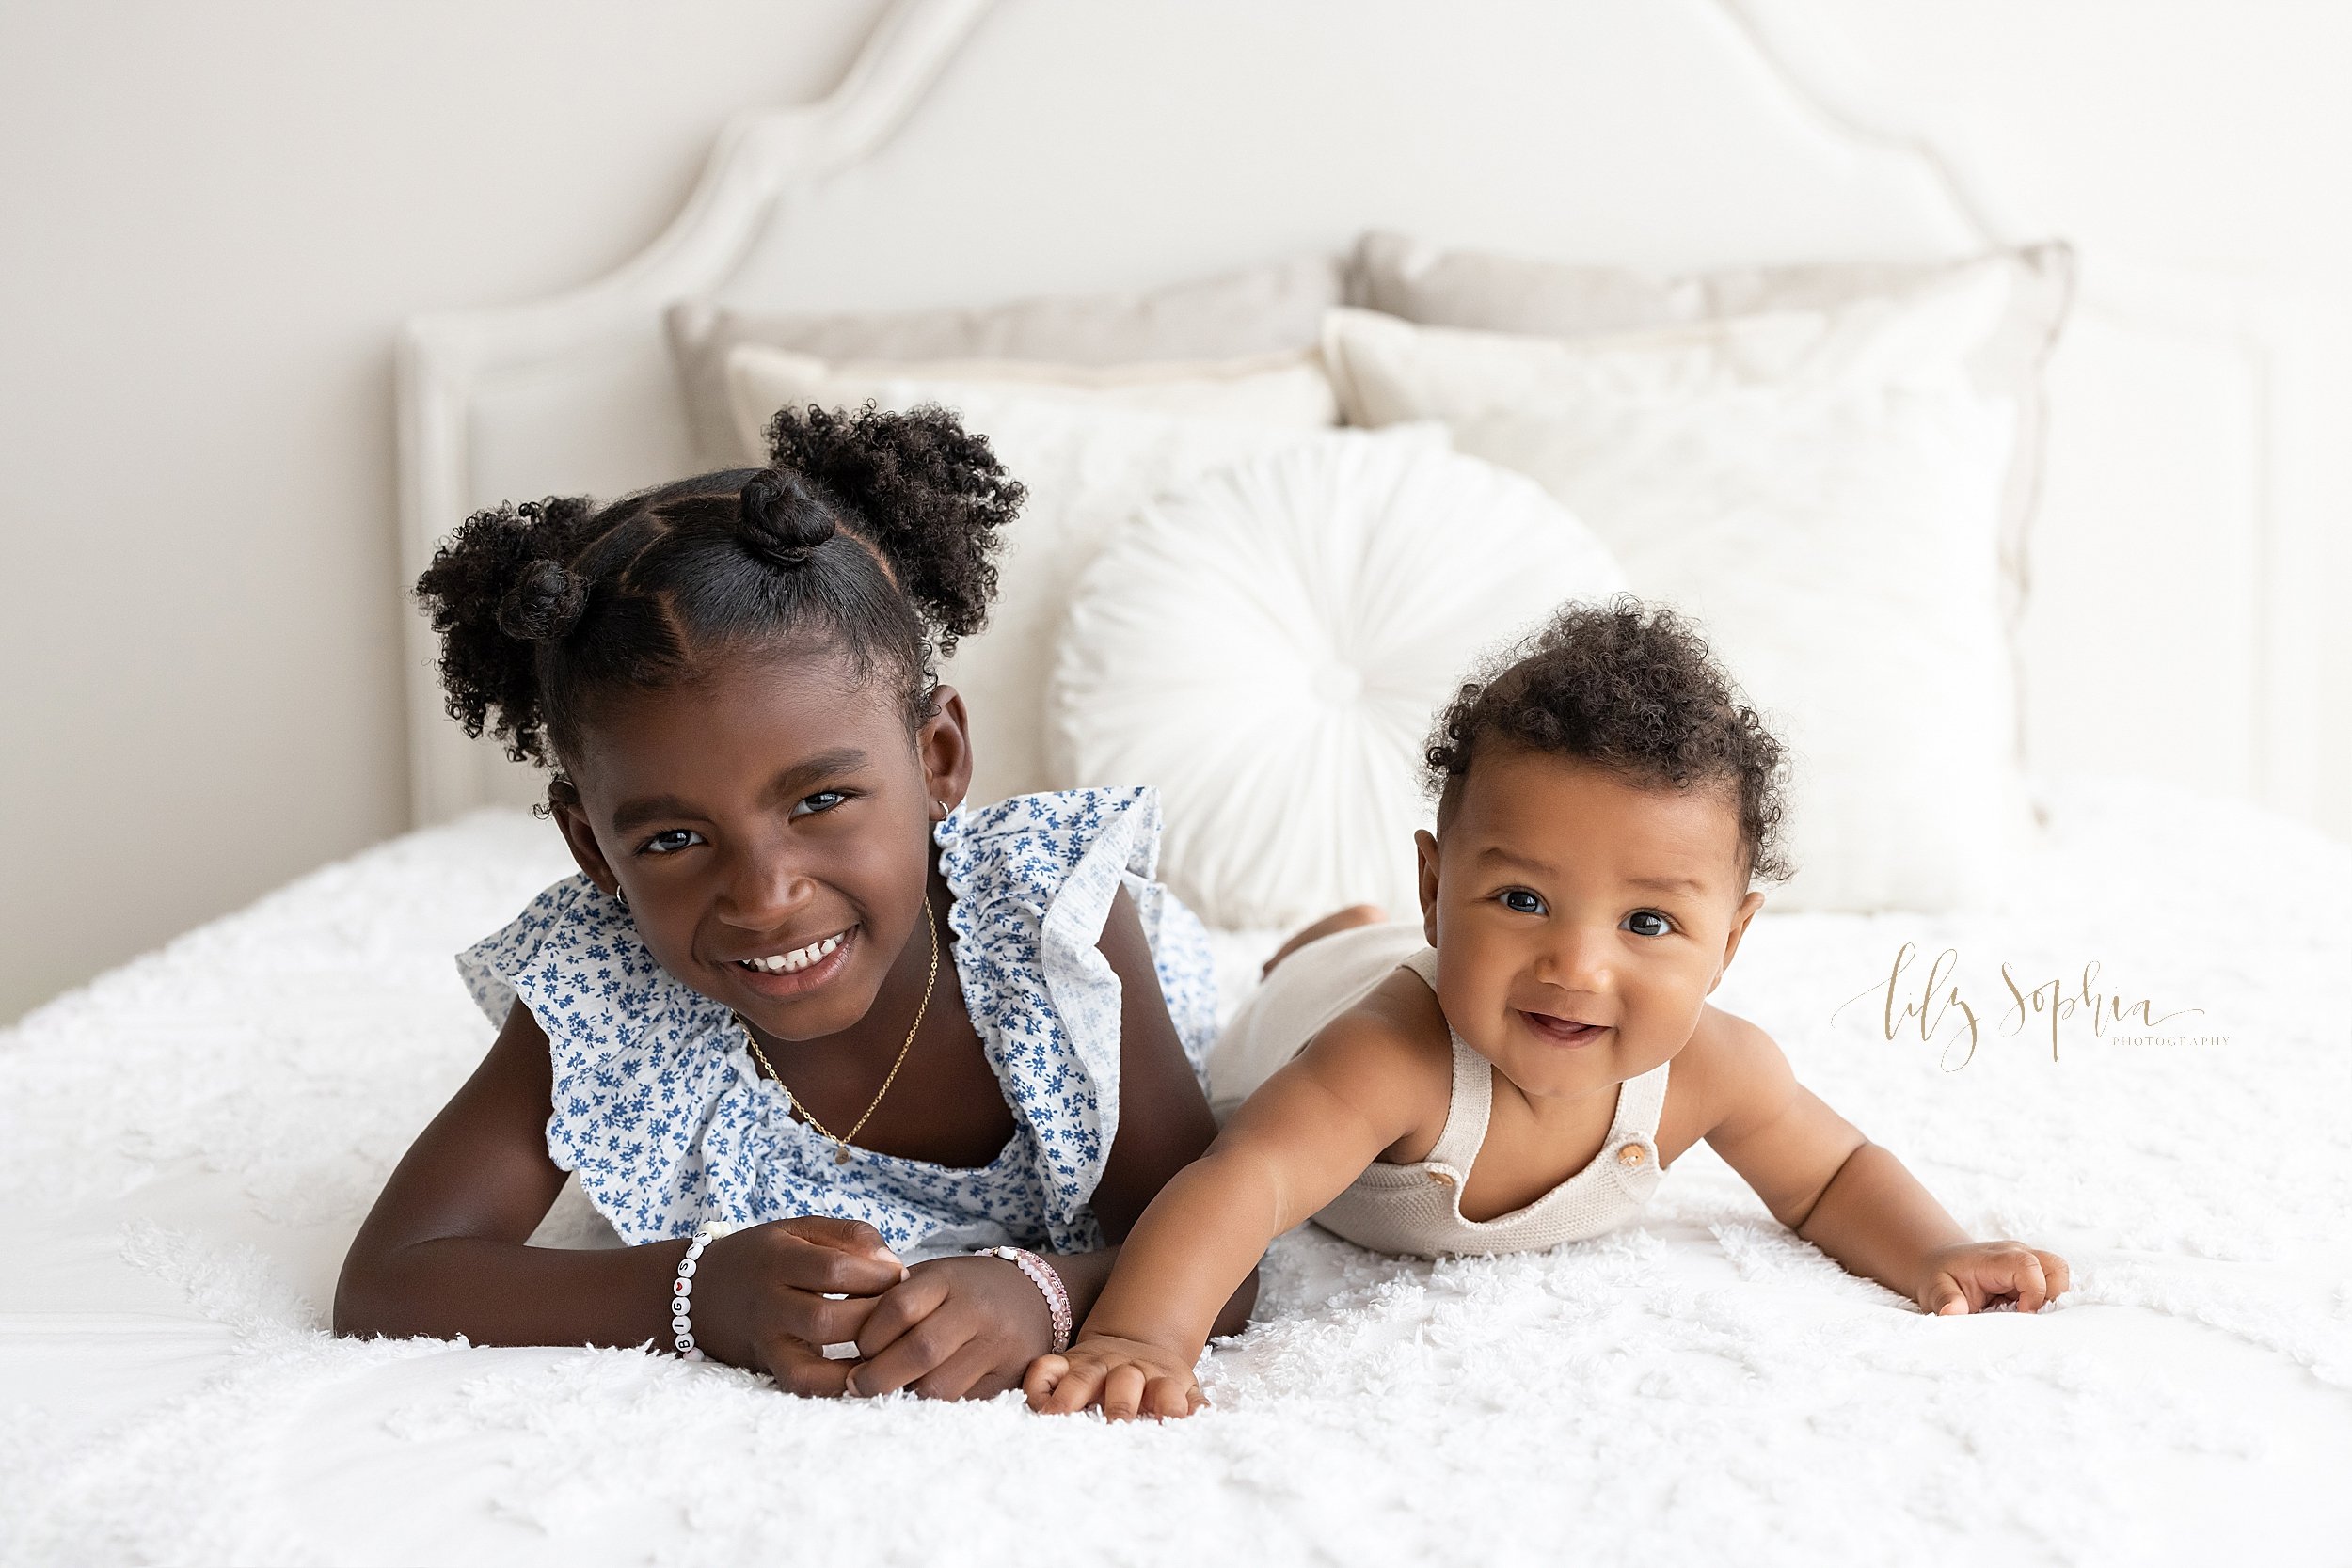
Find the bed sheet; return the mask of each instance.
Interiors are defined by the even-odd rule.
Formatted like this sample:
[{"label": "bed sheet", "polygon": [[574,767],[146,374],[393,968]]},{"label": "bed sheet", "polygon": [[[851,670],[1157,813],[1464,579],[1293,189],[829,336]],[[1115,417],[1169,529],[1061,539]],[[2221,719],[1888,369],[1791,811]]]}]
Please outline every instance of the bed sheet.
[{"label": "bed sheet", "polygon": [[[12,1562],[325,1562],[1035,1561],[1041,1534],[1104,1560],[1464,1560],[2183,1562],[2268,1551],[2332,1562],[2352,1552],[2352,1035],[2342,995],[2352,970],[2352,850],[2265,814],[2143,784],[2076,780],[2043,787],[2051,834],[1995,914],[1761,917],[1716,998],[1772,1030],[1808,1085],[1906,1161],[1973,1232],[2027,1237],[2070,1258],[2075,1289],[2043,1312],[1931,1320],[1791,1236],[1703,1145],[1676,1163],[1640,1226],[1538,1256],[1426,1263],[1379,1259],[1307,1227],[1277,1243],[1256,1323],[1209,1360],[1210,1413],[1166,1427],[1032,1418],[1014,1398],[970,1405],[793,1400],[748,1373],[636,1352],[334,1340],[322,1327],[342,1250],[392,1163],[487,1043],[449,958],[567,869],[552,828],[514,812],[406,836],[304,879],[40,1009],[0,1040],[0,1559]],[[1884,981],[1900,944],[1962,955],[1956,983],[1985,1016],[1975,1053],[1885,1032]],[[2093,1036],[2083,1016],[2001,1032],[2002,961],[2025,988],[2098,969],[2094,990],[2198,1013]],[[1221,937],[1224,972],[1245,983],[1267,936]],[[584,1242],[583,1207],[568,1196],[542,1236]]]}]

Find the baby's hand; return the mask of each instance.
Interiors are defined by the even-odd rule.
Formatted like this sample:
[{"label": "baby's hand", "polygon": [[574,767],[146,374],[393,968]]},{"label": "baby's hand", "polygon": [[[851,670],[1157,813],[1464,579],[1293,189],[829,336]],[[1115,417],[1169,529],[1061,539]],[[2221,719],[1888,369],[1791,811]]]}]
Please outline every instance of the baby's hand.
[{"label": "baby's hand", "polygon": [[1066,1354],[1042,1354],[1030,1364],[1023,1386],[1032,1409],[1043,1413],[1074,1413],[1099,1402],[1107,1419],[1121,1420],[1143,1415],[1158,1418],[1183,1418],[1207,1403],[1188,1363],[1161,1346],[1111,1337],[1081,1337]]},{"label": "baby's hand", "polygon": [[1964,1243],[1938,1249],[1929,1254],[1922,1272],[1926,1282],[1915,1294],[1919,1305],[1931,1314],[1967,1314],[2004,1300],[2013,1300],[2019,1310],[2031,1312],[2067,1291],[2072,1280],[2066,1262],[2054,1253],[2033,1249],[2011,1240]]}]

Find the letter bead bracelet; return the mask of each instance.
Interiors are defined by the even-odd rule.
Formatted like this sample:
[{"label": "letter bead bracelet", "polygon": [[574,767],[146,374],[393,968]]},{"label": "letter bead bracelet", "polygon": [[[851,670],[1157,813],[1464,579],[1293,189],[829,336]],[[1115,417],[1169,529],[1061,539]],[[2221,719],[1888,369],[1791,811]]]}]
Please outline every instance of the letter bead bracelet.
[{"label": "letter bead bracelet", "polygon": [[[700,1258],[711,1242],[739,1227],[724,1221],[707,1221],[696,1230],[679,1264],[672,1288],[674,1346],[682,1359],[702,1362],[707,1355],[697,1346],[692,1324],[692,1294]],[[1041,1256],[1024,1249],[1001,1245],[973,1255],[998,1258],[1015,1264],[1039,1291],[1047,1304],[1052,1327],[1054,1354],[1067,1351],[1072,1339],[1073,1319],[1071,1301],[1059,1275]]]},{"label": "letter bead bracelet", "polygon": [[1058,1273],[1042,1258],[1028,1250],[1009,1246],[997,1246],[976,1252],[974,1256],[993,1257],[1014,1263],[1045,1298],[1052,1325],[1052,1352],[1058,1354],[1068,1350],[1072,1340],[1073,1315],[1070,1298]]},{"label": "letter bead bracelet", "polygon": [[700,1257],[712,1241],[734,1231],[739,1227],[724,1221],[707,1221],[697,1230],[680,1262],[672,1289],[674,1344],[680,1356],[687,1361],[702,1361],[707,1359],[706,1354],[698,1348],[692,1330],[691,1312],[693,1284]]}]

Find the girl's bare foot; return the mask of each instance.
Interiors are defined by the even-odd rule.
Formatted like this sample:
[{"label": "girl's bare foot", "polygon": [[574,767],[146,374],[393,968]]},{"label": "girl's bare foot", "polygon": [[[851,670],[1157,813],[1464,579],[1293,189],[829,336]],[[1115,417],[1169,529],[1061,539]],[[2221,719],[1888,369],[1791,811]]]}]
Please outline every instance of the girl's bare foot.
[{"label": "girl's bare foot", "polygon": [[1292,935],[1262,967],[1262,979],[1286,958],[1300,948],[1319,939],[1343,930],[1384,922],[1387,917],[1382,908],[1369,904],[1358,904],[1342,909],[1319,919]]}]

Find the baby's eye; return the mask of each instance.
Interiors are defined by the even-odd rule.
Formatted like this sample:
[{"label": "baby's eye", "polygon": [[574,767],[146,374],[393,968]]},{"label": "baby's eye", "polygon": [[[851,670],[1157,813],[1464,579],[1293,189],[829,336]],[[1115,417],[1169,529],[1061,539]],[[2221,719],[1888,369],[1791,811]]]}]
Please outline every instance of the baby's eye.
[{"label": "baby's eye", "polygon": [[1659,937],[1669,933],[1673,928],[1671,921],[1658,911],[1645,910],[1633,911],[1626,918],[1625,927],[1634,934],[1645,937]]},{"label": "baby's eye", "polygon": [[691,830],[677,829],[662,831],[652,835],[641,847],[641,853],[659,855],[670,854],[704,841],[699,833]]},{"label": "baby's eye", "polygon": [[1540,896],[1526,889],[1510,889],[1500,895],[1502,903],[1514,911],[1533,915],[1539,915],[1545,912],[1545,904]]},{"label": "baby's eye", "polygon": [[841,790],[822,790],[803,798],[796,807],[794,815],[819,813],[833,809],[850,799],[849,793]]}]

